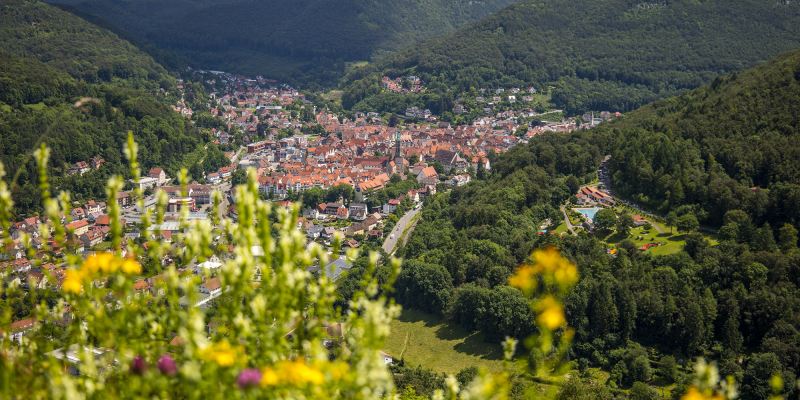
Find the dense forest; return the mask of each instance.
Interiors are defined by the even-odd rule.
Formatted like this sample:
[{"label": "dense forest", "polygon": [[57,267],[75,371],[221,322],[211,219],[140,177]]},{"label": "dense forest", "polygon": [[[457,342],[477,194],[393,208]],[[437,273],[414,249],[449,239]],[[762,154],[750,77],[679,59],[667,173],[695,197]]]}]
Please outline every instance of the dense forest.
[{"label": "dense forest", "polygon": [[[202,134],[168,106],[168,99],[176,100],[175,80],[149,56],[115,35],[61,10],[37,1],[15,0],[0,4],[0,112],[0,158],[13,181],[12,188],[18,212],[29,213],[38,207],[35,170],[31,154],[42,142],[50,146],[53,183],[57,189],[70,191],[74,198],[104,198],[104,182],[113,173],[122,173],[125,161],[121,151],[129,130],[133,131],[141,149],[141,162],[144,168],[161,166],[173,173],[183,166],[183,156],[198,149],[204,141]],[[64,174],[69,167],[79,161],[89,162],[95,155],[104,158],[106,164],[81,176]]]},{"label": "dense forest", "polygon": [[[530,334],[534,316],[518,290],[507,286],[508,278],[536,247],[556,246],[580,266],[581,279],[567,301],[568,321],[577,331],[571,352],[580,372],[592,366],[608,371],[611,389],[641,389],[642,384],[676,385],[675,397],[687,383],[686,366],[697,355],[718,360],[722,374],[734,376],[740,382],[742,399],[766,399],[770,392],[764,388],[772,374],[781,374],[786,382],[793,382],[800,371],[800,254],[798,247],[798,220],[790,214],[797,205],[797,118],[796,101],[800,70],[800,53],[793,53],[749,71],[719,79],[711,85],[630,114],[621,122],[569,135],[551,134],[540,136],[496,158],[491,176],[437,196],[427,202],[422,218],[401,253],[408,260],[396,284],[396,299],[405,306],[439,314],[468,329],[481,331],[495,343],[507,336],[523,338]],[[641,252],[632,242],[622,242],[616,256],[607,255],[607,245],[594,235],[583,233],[576,236],[537,235],[538,225],[546,219],[561,220],[558,206],[571,197],[579,183],[591,180],[605,154],[612,154],[613,184],[624,194],[646,189],[649,196],[667,193],[667,204],[653,198],[660,211],[674,210],[695,215],[708,224],[720,226],[720,244],[713,246],[699,232],[687,233],[684,250],[674,255],[656,256]],[[683,185],[681,176],[695,181],[695,186],[685,185],[682,198],[670,198],[669,185]],[[721,185],[733,192],[729,198],[709,191]],[[771,159],[770,168],[754,161],[763,158]],[[753,196],[759,199],[759,208],[751,208]],[[667,188],[654,187],[656,182],[667,184]],[[357,273],[344,281],[358,279]],[[790,397],[795,389],[787,386]]]},{"label": "dense forest", "polygon": [[368,60],[376,51],[400,48],[435,35],[451,31],[466,22],[475,20],[510,4],[513,0],[466,1],[462,0],[411,0],[393,1],[371,0],[273,0],[269,1],[243,0],[208,1],[179,0],[175,1],[57,0],[53,3],[62,4],[110,28],[151,49],[169,63],[184,63],[201,68],[211,68],[254,75],[258,74],[292,83],[299,82],[306,86],[321,83],[333,84],[342,74],[346,62]]},{"label": "dense forest", "polygon": [[650,2],[624,0],[580,1],[554,0],[525,0],[504,9],[482,20],[454,32],[392,54],[367,67],[358,69],[349,76],[344,99],[347,107],[357,106],[363,99],[369,107],[389,109],[398,100],[381,92],[377,83],[383,73],[392,76],[409,73],[420,75],[436,94],[452,100],[457,94],[474,88],[531,85],[538,87],[553,86],[552,96],[554,104],[572,114],[593,110],[629,111],[650,102],[711,81],[716,75],[743,69],[800,45],[800,3],[753,0],[733,1],[714,0],[710,1],[678,0]]},{"label": "dense forest", "polygon": [[671,210],[691,208],[703,223],[718,227],[726,222],[724,217],[730,210],[743,210],[758,227],[767,222],[775,230],[785,222],[800,228],[800,106],[800,52],[793,52],[756,68],[716,79],[709,86],[644,107],[621,120],[597,130],[592,136],[609,138],[608,154],[613,155],[608,165],[614,188],[620,193],[664,214]]}]

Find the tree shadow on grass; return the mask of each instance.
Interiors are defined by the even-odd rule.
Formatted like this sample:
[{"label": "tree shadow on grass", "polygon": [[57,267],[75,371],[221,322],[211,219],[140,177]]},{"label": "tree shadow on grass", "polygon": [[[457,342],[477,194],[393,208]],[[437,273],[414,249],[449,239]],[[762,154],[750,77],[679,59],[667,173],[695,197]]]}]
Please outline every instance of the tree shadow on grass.
[{"label": "tree shadow on grass", "polygon": [[613,233],[615,234],[610,235],[604,239],[607,243],[617,243],[622,241],[628,238],[628,236],[620,233]]},{"label": "tree shadow on grass", "polygon": [[470,335],[464,331],[464,329],[452,323],[442,323],[436,331],[437,338],[444,340],[458,340]]},{"label": "tree shadow on grass", "polygon": [[501,347],[498,343],[493,343],[484,341],[484,336],[476,332],[465,338],[463,342],[457,344],[454,348],[456,351],[489,360],[503,360],[503,353]]},{"label": "tree shadow on grass", "polygon": [[484,341],[484,335],[479,332],[468,332],[457,324],[445,322],[440,324],[436,331],[437,338],[449,341],[461,341],[454,346],[455,351],[484,359],[493,360],[501,360],[503,356],[501,346],[497,343]]},{"label": "tree shadow on grass", "polygon": [[438,325],[443,322],[441,317],[421,311],[413,309],[408,308],[404,308],[401,314],[397,319],[398,321],[410,323],[422,322],[426,327],[430,327]]},{"label": "tree shadow on grass", "polygon": [[667,239],[670,241],[677,242],[686,240],[686,234],[680,234],[682,235],[673,236]]},{"label": "tree shadow on grass", "polygon": [[409,323],[421,323],[426,327],[433,328],[437,338],[444,341],[456,342],[452,348],[457,352],[487,360],[502,360],[503,354],[500,344],[496,342],[488,342],[484,340],[484,335],[479,332],[469,332],[454,322],[449,322],[438,316],[413,309],[405,308],[398,318],[399,321]]}]

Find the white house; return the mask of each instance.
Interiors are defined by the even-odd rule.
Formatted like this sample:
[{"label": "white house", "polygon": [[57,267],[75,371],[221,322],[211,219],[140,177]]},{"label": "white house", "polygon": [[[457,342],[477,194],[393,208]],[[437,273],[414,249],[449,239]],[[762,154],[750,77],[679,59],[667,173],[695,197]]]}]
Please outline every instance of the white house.
[{"label": "white house", "polygon": [[205,270],[211,271],[215,271],[222,267],[222,264],[220,260],[216,255],[212,255],[209,259],[197,265],[197,272]]},{"label": "white house", "polygon": [[142,191],[147,189],[156,187],[158,184],[158,180],[154,178],[148,177],[141,177],[139,181],[139,187]]},{"label": "white house", "polygon": [[33,318],[24,319],[12,322],[10,327],[11,333],[11,341],[14,342],[21,343],[22,339],[26,333],[30,331],[34,328],[35,322]]},{"label": "white house", "polygon": [[165,173],[162,168],[154,167],[156,168],[151,168],[147,176],[156,180],[156,186],[160,187],[168,183],[168,179]]},{"label": "white house", "polygon": [[389,214],[395,212],[400,203],[400,199],[392,199],[387,202],[387,203],[383,205],[383,209],[382,210],[384,214]]}]

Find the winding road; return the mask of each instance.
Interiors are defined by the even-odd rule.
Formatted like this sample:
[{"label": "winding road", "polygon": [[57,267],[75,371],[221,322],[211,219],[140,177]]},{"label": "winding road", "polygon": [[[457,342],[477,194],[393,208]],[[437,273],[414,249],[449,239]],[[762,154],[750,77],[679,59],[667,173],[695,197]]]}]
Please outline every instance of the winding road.
[{"label": "winding road", "polygon": [[403,233],[412,221],[414,221],[416,215],[421,211],[422,207],[416,208],[409,211],[400,218],[388,237],[385,240],[382,246],[383,250],[388,254],[393,254],[400,239]]}]

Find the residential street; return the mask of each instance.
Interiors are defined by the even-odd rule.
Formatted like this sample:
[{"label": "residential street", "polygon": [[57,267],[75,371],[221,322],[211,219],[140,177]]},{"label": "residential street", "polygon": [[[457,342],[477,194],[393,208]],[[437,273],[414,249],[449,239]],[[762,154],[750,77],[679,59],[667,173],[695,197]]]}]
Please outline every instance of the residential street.
[{"label": "residential street", "polygon": [[393,229],[390,234],[385,240],[382,247],[387,254],[392,254],[395,250],[399,239],[408,225],[421,210],[421,207],[412,209],[402,216]]}]

